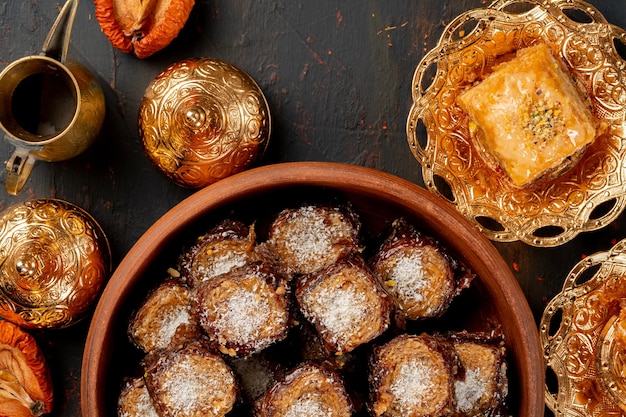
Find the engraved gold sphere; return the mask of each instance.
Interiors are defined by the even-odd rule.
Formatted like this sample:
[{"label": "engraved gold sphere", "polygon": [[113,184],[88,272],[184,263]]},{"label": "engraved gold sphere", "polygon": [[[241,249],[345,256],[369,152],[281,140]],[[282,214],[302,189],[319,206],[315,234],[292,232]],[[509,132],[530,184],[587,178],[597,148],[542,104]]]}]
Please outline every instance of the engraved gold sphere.
[{"label": "engraved gold sphere", "polygon": [[82,319],[89,308],[96,300],[111,270],[111,253],[105,234],[93,218],[84,210],[66,201],[48,198],[30,200],[10,207],[0,214],[0,316],[26,328],[61,328],[66,327]]},{"label": "engraved gold sphere", "polygon": [[231,64],[217,59],[205,58],[194,58],[180,61],[163,70],[148,86],[140,105],[138,121],[139,133],[145,152],[153,164],[175,183],[185,188],[200,188],[248,168],[257,162],[263,155],[268,145],[271,128],[270,114],[267,102],[259,86],[247,73]]}]

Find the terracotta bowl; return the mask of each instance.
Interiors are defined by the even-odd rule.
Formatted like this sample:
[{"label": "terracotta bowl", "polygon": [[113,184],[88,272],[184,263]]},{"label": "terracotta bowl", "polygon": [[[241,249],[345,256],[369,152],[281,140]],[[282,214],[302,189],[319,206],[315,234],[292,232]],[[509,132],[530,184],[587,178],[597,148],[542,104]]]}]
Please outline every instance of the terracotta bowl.
[{"label": "terracotta bowl", "polygon": [[138,365],[141,355],[129,342],[126,335],[128,319],[157,281],[165,277],[167,268],[173,266],[182,248],[214,223],[233,214],[243,221],[257,221],[259,236],[263,233],[263,219],[268,219],[280,209],[304,200],[309,201],[338,194],[350,200],[361,214],[365,229],[373,235],[379,232],[388,221],[403,216],[448,247],[452,254],[474,271],[477,276],[471,287],[459,296],[441,321],[441,326],[480,330],[493,321],[502,325],[508,349],[510,411],[515,417],[540,416],[544,413],[543,389],[544,385],[543,366],[538,331],[526,299],[510,269],[490,242],[448,203],[410,182],[376,170],[344,164],[317,162],[294,162],[256,168],[230,177],[202,189],[173,208],[146,231],[121,262],[108,283],[97,306],[86,342],[82,367],[81,395],[83,415],[91,417],[114,417],[122,379]]}]

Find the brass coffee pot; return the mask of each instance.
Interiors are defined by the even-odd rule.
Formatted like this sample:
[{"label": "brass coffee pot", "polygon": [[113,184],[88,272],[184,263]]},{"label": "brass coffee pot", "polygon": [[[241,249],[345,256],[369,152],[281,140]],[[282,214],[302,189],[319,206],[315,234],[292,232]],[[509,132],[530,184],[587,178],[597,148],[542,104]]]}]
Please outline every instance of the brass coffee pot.
[{"label": "brass coffee pot", "polygon": [[6,166],[6,191],[14,195],[21,191],[37,160],[52,162],[69,159],[85,151],[99,134],[105,115],[105,98],[101,87],[91,73],[79,63],[66,59],[72,27],[79,1],[67,0],[46,38],[40,54],[21,58],[8,65],[0,74],[0,128],[4,131],[6,140],[16,147]]}]

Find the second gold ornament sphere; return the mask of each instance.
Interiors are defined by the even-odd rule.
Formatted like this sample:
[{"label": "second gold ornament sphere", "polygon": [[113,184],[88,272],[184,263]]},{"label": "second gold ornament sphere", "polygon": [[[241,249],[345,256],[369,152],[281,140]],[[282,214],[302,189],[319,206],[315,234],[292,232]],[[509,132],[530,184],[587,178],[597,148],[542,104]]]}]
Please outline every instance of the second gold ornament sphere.
[{"label": "second gold ornament sphere", "polygon": [[265,98],[259,86],[247,73],[231,64],[220,60],[208,58],[194,58],[180,61],[170,66],[155,77],[146,90],[139,109],[139,133],[146,153],[150,160],[175,183],[185,188],[200,188],[248,168],[260,159],[268,145],[271,128],[270,112]]}]

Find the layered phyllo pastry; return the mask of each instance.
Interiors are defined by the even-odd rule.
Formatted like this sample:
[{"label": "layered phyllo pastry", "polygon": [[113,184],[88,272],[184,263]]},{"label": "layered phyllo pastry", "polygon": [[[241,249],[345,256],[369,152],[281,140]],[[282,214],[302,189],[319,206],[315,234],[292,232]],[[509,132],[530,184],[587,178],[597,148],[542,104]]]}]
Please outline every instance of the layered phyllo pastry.
[{"label": "layered phyllo pastry", "polygon": [[249,227],[239,221],[226,219],[215,226],[205,234],[198,237],[195,243],[181,255],[178,264],[181,275],[187,280],[189,286],[194,287],[205,281],[229,271],[234,268],[243,266],[247,263],[258,259],[255,249],[256,245],[256,236],[253,225]]},{"label": "layered phyllo pastry", "polygon": [[382,334],[389,327],[392,303],[388,295],[381,287],[359,253],[338,260],[331,265],[318,271],[301,277],[296,284],[296,299],[301,312],[306,319],[313,324],[328,354],[340,355],[348,353],[363,344],[371,341]]},{"label": "layered phyllo pastry", "polygon": [[267,392],[255,405],[255,417],[317,417],[321,416],[350,417],[353,411],[352,404],[342,380],[340,376],[330,368],[311,362],[307,362],[297,367],[272,386]]},{"label": "layered phyllo pastry", "polygon": [[289,275],[298,274],[308,274],[330,265],[342,257],[359,250],[359,235],[361,227],[360,219],[349,205],[307,205],[297,208],[285,209],[280,213],[271,225],[267,242],[268,247],[277,255],[280,264]]},{"label": "layered phyllo pastry", "polygon": [[505,355],[506,351],[501,338],[496,338],[481,334],[461,333],[452,336],[450,340],[459,366],[454,381],[454,392],[456,416],[489,416],[504,415],[505,400],[508,393],[508,382],[506,372]]},{"label": "layered phyllo pastry", "polygon": [[143,377],[128,378],[123,384],[122,389],[118,400],[117,411],[117,417],[160,417],[156,410],[147,388]]},{"label": "layered phyllo pastry", "polygon": [[291,326],[290,301],[288,283],[266,263],[256,262],[232,270],[202,283],[196,288],[192,302],[192,311],[204,331],[212,342],[222,353],[232,356],[248,355],[257,352],[286,337]]},{"label": "layered phyllo pastry", "polygon": [[508,392],[508,382],[505,359],[506,351],[502,337],[481,333],[460,332],[444,335],[431,335],[427,334],[415,335],[403,334],[374,349],[370,365],[371,413],[375,416],[420,416],[490,417],[508,415],[506,409],[506,400]]},{"label": "layered phyllo pastry", "polygon": [[464,272],[457,275],[458,265],[435,241],[419,232],[405,220],[401,218],[394,221],[382,243],[368,263],[383,287],[393,298],[399,311],[405,318],[413,320],[439,316],[444,313],[455,296],[464,288],[468,286],[471,280],[471,275]]},{"label": "layered phyllo pastry", "polygon": [[258,238],[252,226],[226,219],[172,258],[176,268],[167,269],[171,276],[156,283],[136,312],[130,315],[128,331],[130,340],[143,354],[140,377],[128,377],[123,383],[117,403],[118,417],[280,416],[285,417],[372,415],[390,417],[493,417],[506,415],[507,379],[503,338],[468,332],[449,333],[455,317],[441,316],[474,275],[437,242],[400,217],[386,229],[362,230],[359,218],[348,204],[332,206],[320,204],[282,211],[278,216],[259,220]]},{"label": "layered phyllo pastry", "polygon": [[457,102],[469,117],[470,134],[477,140],[478,147],[489,160],[502,169],[516,186],[524,186],[549,173],[559,173],[572,166],[597,135],[597,127],[587,99],[575,83],[564,62],[544,43],[518,50],[515,57],[496,66],[487,77],[458,96]]},{"label": "layered phyllo pastry", "polygon": [[130,340],[138,347],[146,353],[165,349],[173,345],[181,344],[194,339],[201,334],[196,320],[190,313],[190,289],[175,279],[167,279],[150,292],[146,299],[130,320],[128,331]]},{"label": "layered phyllo pastry", "polygon": [[183,347],[171,350],[161,355],[149,356],[145,364],[145,379],[148,390],[160,417],[219,417],[224,416],[231,411],[237,399],[238,389],[235,374],[220,355],[214,353],[199,342],[193,342]]},{"label": "layered phyllo pastry", "polygon": [[370,371],[371,404],[370,408],[372,416],[399,417],[435,417],[453,415],[454,399],[452,367],[445,344],[441,344],[437,338],[426,334],[420,335],[409,335],[405,334],[397,337],[374,350]]}]

